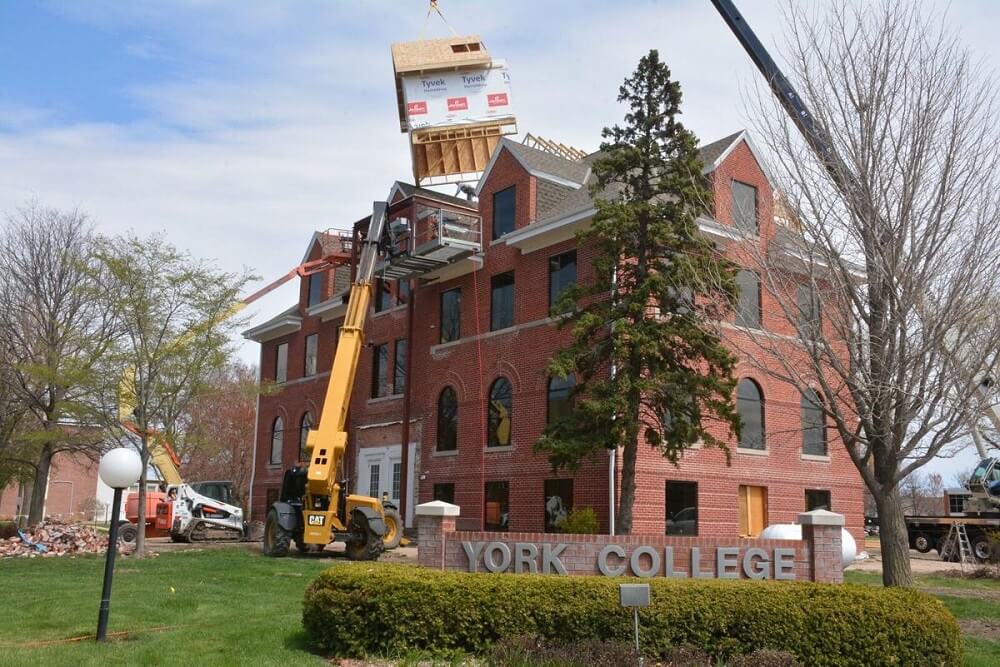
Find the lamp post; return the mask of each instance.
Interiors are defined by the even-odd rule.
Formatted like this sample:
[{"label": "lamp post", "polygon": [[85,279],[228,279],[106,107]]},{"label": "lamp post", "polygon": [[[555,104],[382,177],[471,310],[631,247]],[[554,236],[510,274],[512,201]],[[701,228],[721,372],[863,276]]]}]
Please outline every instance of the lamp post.
[{"label": "lamp post", "polygon": [[109,536],[96,639],[103,642],[106,638],[112,581],[115,558],[117,551],[118,527],[123,489],[128,488],[140,478],[142,465],[140,457],[134,450],[126,448],[117,448],[108,452],[102,457],[99,467],[99,475],[102,481],[114,490]]}]

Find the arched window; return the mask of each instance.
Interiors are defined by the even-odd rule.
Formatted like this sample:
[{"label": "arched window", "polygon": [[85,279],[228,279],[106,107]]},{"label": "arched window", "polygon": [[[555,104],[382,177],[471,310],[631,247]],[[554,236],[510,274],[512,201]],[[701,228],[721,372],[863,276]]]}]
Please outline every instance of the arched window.
[{"label": "arched window", "polygon": [[505,377],[499,377],[491,386],[489,394],[488,421],[488,447],[508,446],[511,444],[512,420],[512,409],[513,405],[511,384]]},{"label": "arched window", "polygon": [[758,384],[749,378],[745,378],[739,381],[737,391],[737,409],[742,425],[739,448],[763,450],[766,448],[764,430],[765,425],[764,404],[763,394]]},{"label": "arched window", "polygon": [[564,378],[556,376],[549,379],[547,395],[547,424],[551,424],[570,415],[573,410],[572,390],[575,384],[575,378],[574,374],[569,374]]},{"label": "arched window", "polygon": [[825,421],[822,399],[817,392],[811,389],[806,389],[801,396],[801,415],[803,436],[802,447],[803,454],[821,456],[828,455]]},{"label": "arched window", "polygon": [[284,429],[283,420],[280,416],[273,421],[270,458],[270,464],[281,464],[282,460],[283,434]]},{"label": "arched window", "polygon": [[455,451],[457,447],[458,413],[458,404],[456,392],[452,387],[445,387],[440,393],[438,401],[437,428],[437,440],[436,445],[437,451]]},{"label": "arched window", "polygon": [[299,461],[307,461],[306,447],[308,434],[314,425],[314,419],[310,412],[307,411],[303,416],[301,421],[299,435]]}]

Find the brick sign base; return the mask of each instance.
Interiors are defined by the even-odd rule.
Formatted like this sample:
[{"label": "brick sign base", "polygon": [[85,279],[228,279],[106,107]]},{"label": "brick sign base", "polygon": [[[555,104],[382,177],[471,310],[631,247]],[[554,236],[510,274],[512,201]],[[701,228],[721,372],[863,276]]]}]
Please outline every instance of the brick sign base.
[{"label": "brick sign base", "polygon": [[842,515],[820,510],[799,514],[803,540],[766,540],[633,535],[625,536],[455,531],[455,522],[460,510],[458,506],[436,501],[415,507],[419,532],[418,562],[424,567],[472,572],[501,572],[582,575],[733,579],[738,578],[792,580],[841,583],[843,579],[841,544]]}]

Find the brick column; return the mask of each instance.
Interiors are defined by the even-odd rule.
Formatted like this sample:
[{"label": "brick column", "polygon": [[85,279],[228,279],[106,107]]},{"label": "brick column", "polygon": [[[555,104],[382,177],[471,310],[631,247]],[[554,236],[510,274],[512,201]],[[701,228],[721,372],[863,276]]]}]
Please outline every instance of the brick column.
[{"label": "brick column", "polygon": [[418,562],[420,566],[444,570],[445,566],[446,543],[448,534],[454,532],[456,518],[460,513],[459,506],[439,501],[433,501],[415,506],[415,514],[417,518],[418,538]]},{"label": "brick column", "polygon": [[811,580],[824,583],[843,583],[843,573],[842,532],[845,520],[843,515],[823,510],[815,510],[798,514],[798,522],[802,527],[802,538],[806,546]]}]

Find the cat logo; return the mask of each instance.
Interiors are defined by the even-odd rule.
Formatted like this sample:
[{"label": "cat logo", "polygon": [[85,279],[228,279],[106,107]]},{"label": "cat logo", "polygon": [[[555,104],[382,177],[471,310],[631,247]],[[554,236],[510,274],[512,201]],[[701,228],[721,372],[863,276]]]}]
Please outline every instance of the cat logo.
[{"label": "cat logo", "polygon": [[309,515],[308,520],[308,525],[313,526],[321,526],[325,525],[325,521],[326,517],[323,515]]}]

